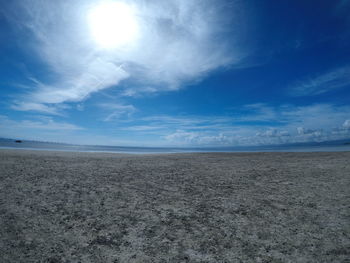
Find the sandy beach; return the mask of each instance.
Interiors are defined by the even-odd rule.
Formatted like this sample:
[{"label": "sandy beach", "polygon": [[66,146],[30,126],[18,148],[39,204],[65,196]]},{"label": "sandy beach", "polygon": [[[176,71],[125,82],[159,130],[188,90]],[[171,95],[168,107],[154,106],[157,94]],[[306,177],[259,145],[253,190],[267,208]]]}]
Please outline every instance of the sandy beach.
[{"label": "sandy beach", "polygon": [[0,262],[47,262],[51,263],[120,262],[350,262],[350,152],[326,153],[211,153],[144,155],[130,155],[106,153],[86,153],[10,150],[0,150]]}]

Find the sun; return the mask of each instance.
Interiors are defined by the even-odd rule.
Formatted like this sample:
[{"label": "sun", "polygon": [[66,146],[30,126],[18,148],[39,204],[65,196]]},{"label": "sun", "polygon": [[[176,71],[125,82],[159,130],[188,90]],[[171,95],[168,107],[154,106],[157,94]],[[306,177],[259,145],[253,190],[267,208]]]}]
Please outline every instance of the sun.
[{"label": "sun", "polygon": [[92,37],[99,47],[106,48],[108,49],[122,47],[131,44],[135,41],[138,34],[138,25],[135,13],[132,7],[123,2],[111,1],[107,1],[99,4],[92,8],[91,9],[88,15],[88,21]]}]

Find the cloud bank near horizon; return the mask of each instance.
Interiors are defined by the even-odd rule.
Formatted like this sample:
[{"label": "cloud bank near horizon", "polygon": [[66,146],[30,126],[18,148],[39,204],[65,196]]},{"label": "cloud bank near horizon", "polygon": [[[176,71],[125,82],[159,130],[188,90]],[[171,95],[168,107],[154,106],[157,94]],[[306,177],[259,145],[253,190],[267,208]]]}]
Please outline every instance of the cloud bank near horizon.
[{"label": "cloud bank near horizon", "polygon": [[18,121],[12,120],[5,116],[0,116],[0,137],[15,135],[23,138],[23,129],[29,130],[39,140],[49,140],[57,136],[57,132],[64,131],[69,134],[69,138],[62,142],[72,143],[91,144],[91,138],[95,138],[93,142],[108,145],[139,146],[145,137],[151,139],[149,144],[142,143],[146,146],[246,146],[280,144],[329,141],[346,139],[350,138],[350,106],[337,106],[330,104],[316,104],[308,106],[281,105],[277,107],[261,104],[249,104],[242,107],[246,110],[244,115],[216,116],[180,116],[158,115],[133,117],[125,122],[121,121],[125,116],[135,113],[136,109],[130,105],[104,104],[98,106],[113,111],[106,121],[117,120],[117,129],[112,128],[112,135],[106,129],[103,136],[88,135],[84,134],[88,129],[64,122],[59,122],[47,117]]}]

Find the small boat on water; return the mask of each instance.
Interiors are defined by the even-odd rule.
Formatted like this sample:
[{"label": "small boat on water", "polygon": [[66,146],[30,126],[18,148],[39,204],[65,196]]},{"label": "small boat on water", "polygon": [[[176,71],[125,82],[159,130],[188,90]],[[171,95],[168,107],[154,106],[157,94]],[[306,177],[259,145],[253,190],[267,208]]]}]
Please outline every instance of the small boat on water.
[{"label": "small boat on water", "polygon": [[15,143],[22,143],[22,140],[15,140]]}]

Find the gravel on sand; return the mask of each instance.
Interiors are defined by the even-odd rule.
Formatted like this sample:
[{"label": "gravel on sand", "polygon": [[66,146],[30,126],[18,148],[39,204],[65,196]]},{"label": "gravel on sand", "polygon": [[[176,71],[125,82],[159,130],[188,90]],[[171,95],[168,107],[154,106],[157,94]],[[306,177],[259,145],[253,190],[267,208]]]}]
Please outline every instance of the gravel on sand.
[{"label": "gravel on sand", "polygon": [[86,153],[10,150],[0,150],[0,262],[46,262],[50,263],[121,262],[350,262],[350,152],[316,153],[194,153],[151,155],[132,155],[105,153]]}]

